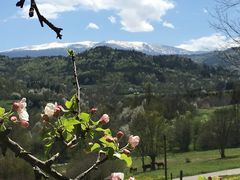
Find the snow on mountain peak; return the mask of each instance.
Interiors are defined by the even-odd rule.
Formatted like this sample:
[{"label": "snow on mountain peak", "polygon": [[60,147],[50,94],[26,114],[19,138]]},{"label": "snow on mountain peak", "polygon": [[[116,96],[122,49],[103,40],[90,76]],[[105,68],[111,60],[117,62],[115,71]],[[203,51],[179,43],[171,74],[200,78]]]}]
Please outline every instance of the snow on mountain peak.
[{"label": "snow on mountain peak", "polygon": [[132,50],[139,51],[145,53],[149,55],[172,54],[192,54],[192,52],[186,50],[168,46],[156,45],[138,41],[122,41],[111,40],[107,41],[100,42],[86,41],[69,43],[55,42],[37,45],[34,45],[17,48],[11,49],[6,51],[0,52],[0,54],[6,55],[12,57],[34,56],[32,57],[41,56],[48,56],[57,55],[55,56],[62,55],[66,55],[66,49],[70,48],[74,49],[77,53],[80,53],[91,48],[93,48],[101,46],[105,46],[110,47],[115,49]]}]

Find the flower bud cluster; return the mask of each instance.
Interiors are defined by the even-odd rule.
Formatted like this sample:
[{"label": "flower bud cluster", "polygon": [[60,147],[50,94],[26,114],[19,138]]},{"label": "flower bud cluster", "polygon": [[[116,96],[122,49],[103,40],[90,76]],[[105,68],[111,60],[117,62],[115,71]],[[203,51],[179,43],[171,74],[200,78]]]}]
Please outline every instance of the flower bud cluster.
[{"label": "flower bud cluster", "polygon": [[56,101],[55,104],[51,103],[47,103],[47,104],[44,109],[44,114],[41,115],[42,117],[43,122],[46,123],[48,122],[50,118],[54,117],[58,117],[60,115],[61,111],[64,111],[64,108],[60,105],[56,104],[58,103]]},{"label": "flower bud cluster", "polygon": [[26,109],[27,105],[26,100],[26,98],[22,98],[21,100],[13,102],[12,107],[12,111],[17,112],[18,116],[19,117],[15,116],[16,115],[10,117],[10,120],[16,123],[19,122],[22,127],[27,128],[29,125],[29,115]]}]

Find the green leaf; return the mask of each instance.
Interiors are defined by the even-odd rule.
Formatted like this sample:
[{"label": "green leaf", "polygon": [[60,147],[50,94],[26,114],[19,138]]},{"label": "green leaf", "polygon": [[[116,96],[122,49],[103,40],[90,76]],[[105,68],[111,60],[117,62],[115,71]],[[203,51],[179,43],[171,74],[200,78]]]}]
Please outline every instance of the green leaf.
[{"label": "green leaf", "polygon": [[86,125],[85,124],[81,124],[81,128],[84,132],[86,129]]},{"label": "green leaf", "polygon": [[[127,154],[121,154],[121,157],[119,159],[123,160],[123,162],[124,160],[128,168],[129,167],[132,165],[132,158],[131,157],[126,155]],[[116,157],[116,156],[115,155],[115,157]]]},{"label": "green leaf", "polygon": [[108,129],[104,129],[99,127],[99,128],[94,129],[99,132],[102,132],[106,135],[112,135],[111,131],[108,127]]},{"label": "green leaf", "polygon": [[65,130],[69,132],[73,132],[74,128],[74,125],[80,124],[80,121],[77,120],[73,118],[67,118],[69,119],[65,118],[62,118],[61,121],[62,125],[63,125]]},{"label": "green leaf", "polygon": [[70,109],[71,108],[73,103],[71,102],[73,101],[66,101],[65,104],[66,108]]},{"label": "green leaf", "polygon": [[6,127],[4,126],[4,122],[1,126],[0,124],[0,132],[2,132],[6,130]]},{"label": "green leaf", "polygon": [[72,57],[76,55],[75,54],[74,50],[70,49],[68,49],[67,52],[68,52],[68,56]]},{"label": "green leaf", "polygon": [[99,124],[99,121],[96,121],[90,120],[92,125],[96,125],[95,126]]},{"label": "green leaf", "polygon": [[63,136],[65,141],[69,142],[73,137],[73,134],[67,131],[63,131]]},{"label": "green leaf", "polygon": [[51,140],[46,144],[44,146],[44,154],[47,155],[48,155],[50,150],[51,150],[52,146],[54,143],[53,139]]},{"label": "green leaf", "polygon": [[73,95],[71,99],[69,100],[71,101],[66,101],[65,104],[66,108],[69,109],[77,110],[78,105],[77,102],[76,95]]},{"label": "green leaf", "polygon": [[90,115],[87,113],[79,113],[81,114],[77,116],[82,120],[87,123],[90,121]]},{"label": "green leaf", "polygon": [[118,148],[116,144],[115,143],[106,141],[105,137],[103,137],[99,139],[100,143],[101,141],[104,147],[109,147],[113,149],[113,150],[117,150]]},{"label": "green leaf", "polygon": [[92,147],[91,148],[91,152],[92,152],[99,149],[101,147],[98,143],[94,143]]},{"label": "green leaf", "polygon": [[0,108],[0,116],[1,116],[5,113],[5,109],[1,107]]},{"label": "green leaf", "polygon": [[119,159],[121,159],[121,154],[117,152],[116,152],[112,155],[115,157]]}]

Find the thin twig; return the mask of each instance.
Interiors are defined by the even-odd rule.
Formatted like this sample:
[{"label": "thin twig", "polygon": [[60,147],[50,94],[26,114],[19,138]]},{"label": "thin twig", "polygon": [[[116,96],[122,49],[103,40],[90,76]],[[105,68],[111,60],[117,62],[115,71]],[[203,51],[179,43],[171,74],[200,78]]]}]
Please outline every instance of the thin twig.
[{"label": "thin twig", "polygon": [[76,55],[72,54],[71,57],[73,65],[73,73],[75,81],[76,88],[77,92],[77,97],[78,109],[78,113],[82,112],[81,111],[80,104],[80,86],[78,78],[77,71],[75,56]]}]

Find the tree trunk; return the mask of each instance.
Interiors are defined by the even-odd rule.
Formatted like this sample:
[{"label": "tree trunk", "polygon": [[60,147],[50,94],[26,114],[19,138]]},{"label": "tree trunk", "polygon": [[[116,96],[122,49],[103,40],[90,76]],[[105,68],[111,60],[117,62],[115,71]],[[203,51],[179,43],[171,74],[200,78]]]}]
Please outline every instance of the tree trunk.
[{"label": "tree trunk", "polygon": [[144,169],[145,166],[144,155],[141,155],[142,166],[144,173],[145,171],[145,167]]},{"label": "tree trunk", "polygon": [[156,156],[154,155],[149,157],[151,158],[151,170],[155,170],[156,168],[155,169],[155,164]]},{"label": "tree trunk", "polygon": [[225,149],[226,148],[222,147],[220,149],[220,154],[222,159],[226,157],[225,154]]}]

